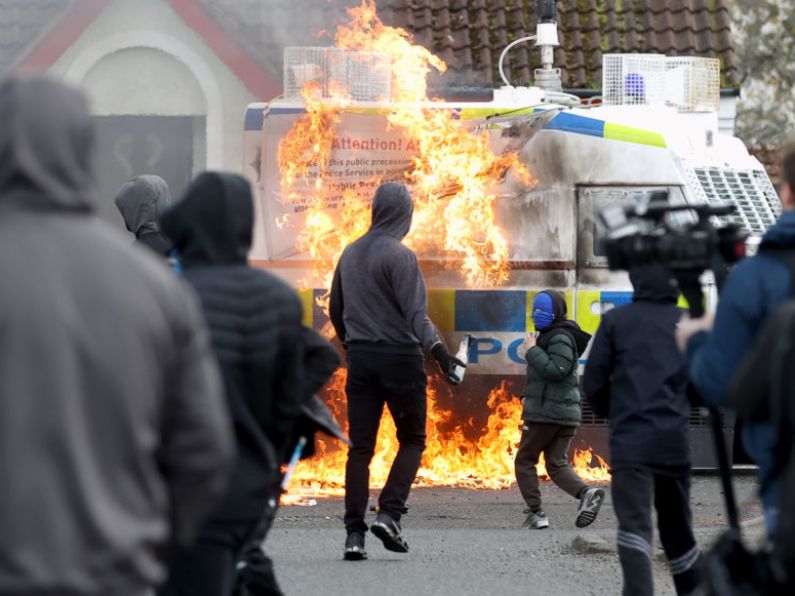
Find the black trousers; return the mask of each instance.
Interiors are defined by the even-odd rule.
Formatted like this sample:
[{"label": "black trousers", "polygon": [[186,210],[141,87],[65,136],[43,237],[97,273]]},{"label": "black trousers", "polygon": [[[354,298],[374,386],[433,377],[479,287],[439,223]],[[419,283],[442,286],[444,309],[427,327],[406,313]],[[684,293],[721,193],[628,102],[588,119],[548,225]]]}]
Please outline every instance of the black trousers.
[{"label": "black trousers", "polygon": [[229,596],[234,588],[237,563],[242,550],[255,533],[259,520],[255,519],[248,522],[222,522],[212,521],[205,524],[193,548],[188,552],[180,556],[170,570],[168,581],[158,592],[158,596]]},{"label": "black trousers", "polygon": [[281,491],[281,475],[279,475],[279,482],[274,486],[272,496],[269,500],[257,530],[242,551],[237,566],[237,576],[233,596],[284,596],[275,575],[273,562],[264,550],[264,543],[273,524],[278,510]]},{"label": "black trousers", "polygon": [[379,508],[396,520],[400,520],[425,447],[427,402],[426,397],[427,379],[424,368],[424,358],[419,355],[401,355],[353,351],[348,354],[348,374],[346,388],[348,407],[349,437],[353,445],[349,449],[346,467],[345,522],[347,531],[367,531],[365,517],[369,493],[369,466],[374,453],[380,418],[385,403],[395,423],[399,448],[385,485],[379,497]]},{"label": "black trousers", "polygon": [[689,501],[690,470],[672,470],[669,475],[641,468],[619,468],[612,471],[612,501],[618,521],[618,552],[624,578],[623,596],[645,596],[653,593],[652,566],[652,502],[657,512],[659,533],[663,548],[668,559],[676,590],[678,595],[689,594],[695,590],[700,580],[701,553],[692,533],[692,519]]}]

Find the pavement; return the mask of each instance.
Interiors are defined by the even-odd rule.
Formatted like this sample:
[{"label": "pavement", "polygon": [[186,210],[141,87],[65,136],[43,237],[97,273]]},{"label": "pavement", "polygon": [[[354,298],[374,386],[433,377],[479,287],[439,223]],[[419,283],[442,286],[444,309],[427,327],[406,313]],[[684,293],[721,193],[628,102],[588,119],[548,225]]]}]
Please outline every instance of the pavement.
[{"label": "pavement", "polygon": [[[621,571],[615,549],[616,520],[609,496],[593,526],[581,530],[574,527],[577,502],[548,481],[542,484],[542,499],[552,527],[547,530],[522,529],[524,505],[516,488],[496,491],[447,488],[413,489],[409,502],[410,511],[402,523],[411,551],[406,555],[387,552],[373,535],[367,536],[368,561],[343,562],[342,551],[345,535],[342,525],[343,504],[340,498],[322,499],[313,507],[292,506],[282,508],[266,544],[266,551],[274,558],[278,579],[287,595],[399,595],[558,595],[621,594]],[[694,477],[691,499],[695,532],[701,546],[706,549],[725,525],[723,499],[718,477]],[[746,535],[752,543],[762,538],[761,512],[755,498],[756,484],[753,476],[734,479]],[[675,594],[659,540],[655,536],[654,578],[656,594]]]}]

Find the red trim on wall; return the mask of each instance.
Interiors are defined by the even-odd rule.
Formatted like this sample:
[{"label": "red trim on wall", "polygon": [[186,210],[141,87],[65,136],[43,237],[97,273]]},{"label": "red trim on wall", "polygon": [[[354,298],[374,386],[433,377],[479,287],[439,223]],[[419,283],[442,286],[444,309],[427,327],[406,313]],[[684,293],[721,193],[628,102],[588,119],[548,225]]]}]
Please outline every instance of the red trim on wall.
[{"label": "red trim on wall", "polygon": [[84,31],[99,15],[112,0],[78,0],[61,20],[20,62],[16,68],[22,70],[40,71],[49,69],[63,54],[66,50],[76,42]]},{"label": "red trim on wall", "polygon": [[235,40],[225,33],[221,27],[210,17],[196,0],[167,0],[173,9],[191,29],[201,36],[204,41],[226,65],[245,85],[259,100],[270,100],[282,93],[281,84],[256,63]]}]

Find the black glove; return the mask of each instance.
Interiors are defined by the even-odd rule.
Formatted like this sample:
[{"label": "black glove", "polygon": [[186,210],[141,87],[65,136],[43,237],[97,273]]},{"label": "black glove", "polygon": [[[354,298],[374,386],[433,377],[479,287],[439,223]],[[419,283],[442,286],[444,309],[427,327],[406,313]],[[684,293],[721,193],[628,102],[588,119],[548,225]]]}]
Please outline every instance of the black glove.
[{"label": "black glove", "polygon": [[432,347],[431,353],[437,362],[446,382],[452,385],[458,385],[461,381],[453,375],[454,367],[459,366],[466,368],[466,364],[449,353],[443,343],[439,342]]}]

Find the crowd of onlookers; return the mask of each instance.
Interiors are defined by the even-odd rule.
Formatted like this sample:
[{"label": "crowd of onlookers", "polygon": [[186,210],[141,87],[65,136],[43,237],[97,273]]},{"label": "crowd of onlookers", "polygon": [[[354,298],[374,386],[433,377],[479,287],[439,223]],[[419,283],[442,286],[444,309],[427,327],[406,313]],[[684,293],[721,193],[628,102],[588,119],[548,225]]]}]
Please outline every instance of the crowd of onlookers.
[{"label": "crowd of onlookers", "polygon": [[281,466],[308,436],[296,436],[310,400],[340,364],[336,349],[302,324],[302,308],[295,291],[273,275],[247,266],[255,214],[249,182],[235,174],[207,173],[196,178],[182,200],[172,205],[167,184],[157,176],[139,176],[123,186],[115,200],[135,243],[99,219],[90,169],[93,127],[82,92],[45,77],[12,77],[0,84],[0,273],[0,476],[0,594],[143,595],[156,588],[164,595],[274,594],[280,593],[269,561],[259,547],[273,519],[280,492]]}]

